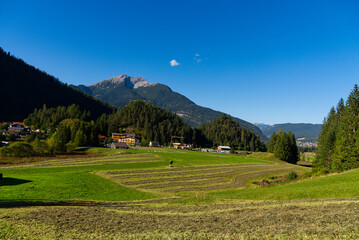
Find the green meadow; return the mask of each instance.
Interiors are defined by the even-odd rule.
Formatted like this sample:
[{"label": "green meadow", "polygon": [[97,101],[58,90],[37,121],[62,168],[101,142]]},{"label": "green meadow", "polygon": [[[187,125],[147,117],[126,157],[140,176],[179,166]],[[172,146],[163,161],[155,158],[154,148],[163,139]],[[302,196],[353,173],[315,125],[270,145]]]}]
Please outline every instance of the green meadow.
[{"label": "green meadow", "polygon": [[[359,208],[359,170],[353,170],[337,174],[302,179],[301,176],[312,169],[307,167],[289,164],[278,160],[271,153],[253,153],[231,154],[209,153],[159,148],[140,148],[129,150],[118,150],[99,148],[83,149],[90,157],[68,158],[54,158],[14,165],[9,164],[0,166],[3,179],[0,183],[0,238],[5,239],[136,239],[288,239],[356,238],[359,234],[358,227],[359,216],[351,213]],[[257,184],[261,179],[282,179],[294,170],[299,176],[297,180],[275,182],[268,185]],[[173,167],[168,163],[173,160]]]},{"label": "green meadow", "polygon": [[[272,168],[282,170],[289,165],[265,159],[259,159],[255,156],[241,156],[213,153],[204,153],[188,151],[171,150],[163,151],[149,150],[115,151],[98,148],[88,150],[92,153],[100,153],[104,155],[100,157],[70,159],[58,159],[19,165],[6,165],[0,168],[4,176],[4,180],[1,183],[1,192],[0,201],[39,200],[84,200],[107,201],[121,201],[142,200],[152,198],[160,198],[162,194],[167,197],[168,194],[155,193],[137,190],[136,187],[128,187],[123,184],[119,184],[104,177],[99,177],[110,171],[136,170],[143,169],[150,172],[161,169],[172,170],[163,176],[167,179],[164,183],[172,182],[170,173],[178,170],[178,173],[182,173],[192,167],[205,166],[189,176],[196,177],[206,173],[207,168],[213,169],[211,166],[220,166],[214,168],[217,172],[218,178],[222,176],[229,180],[236,176],[240,171],[235,171],[225,174],[226,171],[239,166],[250,164],[251,166],[250,172],[255,172],[258,168],[271,170]],[[151,174],[146,178],[147,182],[156,177],[155,173]],[[173,168],[169,167],[169,160],[174,161]],[[303,172],[306,169],[299,167],[293,167]],[[211,176],[204,175],[204,179],[211,179]],[[179,182],[182,178],[176,178],[174,182]],[[142,179],[142,173],[135,179]],[[204,184],[195,184],[195,187],[199,187]]]}]

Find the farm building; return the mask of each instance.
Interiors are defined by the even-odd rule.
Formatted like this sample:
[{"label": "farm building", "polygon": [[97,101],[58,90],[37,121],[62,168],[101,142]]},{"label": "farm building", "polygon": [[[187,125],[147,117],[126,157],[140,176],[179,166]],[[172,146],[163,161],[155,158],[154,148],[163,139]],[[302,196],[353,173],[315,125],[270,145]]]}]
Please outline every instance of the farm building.
[{"label": "farm building", "polygon": [[228,146],[218,146],[217,148],[217,152],[222,153],[230,153],[231,148]]},{"label": "farm building", "polygon": [[116,149],[129,149],[129,145],[127,143],[121,142],[114,142],[110,144],[111,148]]},{"label": "farm building", "polygon": [[130,146],[136,146],[140,145],[140,141],[139,140],[135,138],[135,134],[128,134],[116,133],[112,133],[112,138],[114,142],[121,142],[126,143]]}]

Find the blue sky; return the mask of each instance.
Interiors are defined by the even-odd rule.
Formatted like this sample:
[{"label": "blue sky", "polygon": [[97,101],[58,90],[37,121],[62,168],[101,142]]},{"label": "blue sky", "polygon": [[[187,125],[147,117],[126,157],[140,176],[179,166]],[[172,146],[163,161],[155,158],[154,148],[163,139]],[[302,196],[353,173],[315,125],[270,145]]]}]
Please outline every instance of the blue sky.
[{"label": "blue sky", "polygon": [[[329,111],[331,106],[336,105],[342,96],[345,100],[359,77],[359,1],[288,1],[264,0],[242,1],[96,1],[22,1],[0,0],[0,46],[5,50],[67,83],[88,85],[118,75],[143,76],[150,82],[159,82],[167,85],[173,90],[186,96],[197,104],[227,113],[253,123],[263,122],[271,124],[291,122],[320,123]],[[170,66],[172,59],[180,65]]]}]

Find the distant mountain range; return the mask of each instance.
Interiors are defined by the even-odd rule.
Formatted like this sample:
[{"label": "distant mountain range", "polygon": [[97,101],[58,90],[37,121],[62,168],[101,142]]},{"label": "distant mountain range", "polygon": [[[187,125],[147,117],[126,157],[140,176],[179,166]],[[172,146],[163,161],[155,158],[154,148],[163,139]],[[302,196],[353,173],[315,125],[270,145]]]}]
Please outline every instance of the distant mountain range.
[{"label": "distant mountain range", "polygon": [[111,113],[114,108],[92,97],[74,89],[62,83],[57,79],[38,69],[11,55],[0,48],[0,100],[1,104],[0,111],[0,122],[5,121],[23,121],[30,113],[34,112],[35,108],[41,108],[45,103],[47,107],[66,106],[74,104],[79,105],[82,110],[90,111],[92,119],[95,119],[104,113]]},{"label": "distant mountain range", "polygon": [[261,123],[256,123],[255,125],[259,127],[262,131],[265,136],[269,139],[273,133],[274,132],[278,132],[279,128],[285,131],[286,132],[290,131],[295,134],[296,138],[305,138],[304,141],[311,142],[316,142],[319,136],[321,130],[322,124],[297,123],[289,123],[281,124],[269,125]]},{"label": "distant mountain range", "polygon": [[[173,91],[166,85],[158,83],[150,83],[142,77],[132,77],[125,75],[120,75],[88,86],[82,85],[77,86],[71,85],[72,87],[101,100],[115,107],[121,108],[128,104],[129,100],[135,100],[140,99],[145,101],[149,101],[156,106],[170,110],[178,115],[191,126],[198,126],[207,123],[224,113],[197,105],[186,97],[178,93]],[[243,127],[259,135],[262,140],[266,140],[266,137],[258,127],[250,123],[235,117],[231,117]]]},{"label": "distant mountain range", "polygon": [[[41,108],[45,103],[47,107],[66,106],[76,103],[81,109],[90,111],[94,120],[103,113],[110,113],[114,110],[110,105],[120,108],[127,105],[130,100],[135,100],[139,99],[149,101],[156,106],[165,108],[174,112],[181,117],[191,126],[198,126],[205,123],[208,123],[224,113],[200,106],[199,106],[184,96],[171,90],[168,86],[158,83],[150,83],[141,77],[132,77],[125,75],[118,76],[87,86],[82,85],[76,86],[68,86],[52,76],[29,65],[22,60],[10,55],[0,48],[0,101],[3,103],[0,109],[0,121],[21,121],[34,111],[35,108]],[[297,138],[306,138],[307,141],[316,141],[319,135],[321,128],[321,124],[290,124],[292,123],[271,125],[263,124],[256,124],[257,126],[238,118],[231,117],[243,127],[259,135],[262,140],[267,140],[272,134],[281,128],[285,131],[291,131],[295,134]]]}]

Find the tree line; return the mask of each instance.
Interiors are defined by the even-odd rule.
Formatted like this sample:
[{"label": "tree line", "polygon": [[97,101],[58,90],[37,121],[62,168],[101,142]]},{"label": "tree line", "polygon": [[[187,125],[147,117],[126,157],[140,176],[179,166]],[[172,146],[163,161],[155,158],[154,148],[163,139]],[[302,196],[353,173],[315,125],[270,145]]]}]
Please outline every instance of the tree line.
[{"label": "tree line", "polygon": [[[218,145],[227,145],[240,150],[257,151],[265,151],[265,145],[260,141],[259,137],[252,132],[239,126],[237,122],[233,121],[230,116],[226,115],[219,116],[211,122],[200,126],[196,128],[192,128],[188,125],[177,115],[163,108],[159,108],[148,102],[139,100],[135,101],[130,101],[128,105],[115,111],[111,114],[104,114],[94,121],[88,122],[92,114],[88,111],[83,111],[76,105],[72,105],[68,107],[61,106],[54,108],[47,108],[45,104],[41,109],[37,109],[24,120],[25,124],[34,128],[50,131],[50,135],[54,133],[57,135],[64,131],[64,125],[73,125],[81,120],[81,126],[85,126],[85,123],[90,123],[92,130],[91,135],[99,134],[109,136],[114,132],[135,133],[143,145],[147,146],[150,141],[156,141],[163,145],[170,145],[172,140],[171,136],[180,136],[182,142],[192,144],[199,147],[214,147]],[[85,144],[74,139],[75,133],[71,129],[66,132],[72,131],[72,138],[66,137],[66,142],[72,141],[78,146]],[[86,139],[92,139],[87,133]],[[77,126],[75,129],[83,129]]]},{"label": "tree line", "polygon": [[113,132],[126,133],[134,133],[144,146],[148,146],[150,141],[156,141],[163,145],[170,145],[173,141],[172,136],[181,136],[180,141],[184,143],[191,144],[197,147],[215,147],[218,145],[226,145],[230,146],[234,149],[252,151],[265,151],[265,146],[260,140],[258,136],[246,129],[240,127],[238,123],[233,121],[229,115],[223,115],[218,117],[210,123],[202,125],[196,128],[192,128],[188,125],[177,115],[167,110],[155,106],[148,102],[138,100],[136,101],[130,101],[128,105],[109,114],[103,114],[95,120],[93,120],[90,112],[86,110],[81,110],[79,106],[73,105],[67,107],[61,106],[53,108],[49,108],[44,105],[41,109],[36,109],[24,120],[25,124],[34,129],[41,129],[46,134],[46,139],[39,137],[32,137],[32,147],[35,153],[39,155],[70,152],[75,148],[79,146],[97,146],[99,142],[98,134],[110,137]]},{"label": "tree line", "polygon": [[261,142],[259,137],[255,134],[247,129],[243,128],[228,115],[224,114],[214,119],[211,123],[204,124],[194,129],[192,141],[195,145],[211,147],[222,145],[230,146],[233,149],[243,150],[250,151],[265,151],[266,149],[265,145]]},{"label": "tree line", "polygon": [[316,159],[314,163],[314,168],[318,171],[328,171],[335,172],[347,170],[359,167],[359,92],[358,85],[356,84],[345,102],[341,98],[336,107],[332,107],[329,112],[323,123],[322,130],[319,136],[318,143],[318,148],[316,154]]}]

